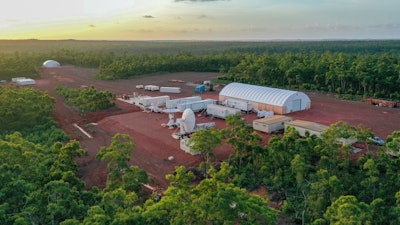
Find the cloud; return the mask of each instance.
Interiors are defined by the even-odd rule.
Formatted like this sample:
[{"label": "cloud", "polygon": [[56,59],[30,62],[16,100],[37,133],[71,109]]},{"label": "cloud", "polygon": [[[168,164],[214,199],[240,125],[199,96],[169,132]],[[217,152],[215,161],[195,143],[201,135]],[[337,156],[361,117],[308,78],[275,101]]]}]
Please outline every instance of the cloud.
[{"label": "cloud", "polygon": [[143,18],[151,19],[152,18],[156,18],[151,15],[144,15]]}]

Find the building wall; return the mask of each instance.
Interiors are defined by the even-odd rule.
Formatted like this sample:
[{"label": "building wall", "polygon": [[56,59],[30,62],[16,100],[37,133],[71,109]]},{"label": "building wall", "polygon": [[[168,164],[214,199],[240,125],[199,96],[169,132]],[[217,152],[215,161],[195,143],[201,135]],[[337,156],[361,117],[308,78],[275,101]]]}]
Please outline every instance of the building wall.
[{"label": "building wall", "polygon": [[[250,102],[251,104],[252,109],[261,110],[272,111],[276,114],[281,114],[279,115],[286,114],[286,111],[284,106],[280,107],[280,106],[273,105],[269,105],[264,103],[254,102]],[[220,95],[219,97],[219,101],[224,101],[227,99],[244,100],[244,99],[233,98],[228,96],[224,96]]]}]

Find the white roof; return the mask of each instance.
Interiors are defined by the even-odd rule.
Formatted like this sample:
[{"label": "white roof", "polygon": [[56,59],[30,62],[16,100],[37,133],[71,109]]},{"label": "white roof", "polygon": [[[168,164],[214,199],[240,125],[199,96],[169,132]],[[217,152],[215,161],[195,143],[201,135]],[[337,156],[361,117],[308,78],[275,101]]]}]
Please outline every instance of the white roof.
[{"label": "white roof", "polygon": [[285,105],[285,103],[291,96],[296,95],[304,95],[307,101],[311,100],[303,93],[295,91],[280,89],[261,86],[252,85],[240,83],[230,83],[221,90],[220,95],[240,99],[242,99],[254,102],[258,102],[267,104],[272,105],[281,106]]},{"label": "white roof", "polygon": [[16,82],[18,85],[29,85],[37,83],[35,81],[35,80],[28,78],[19,78],[21,79],[17,79]]},{"label": "white roof", "polygon": [[54,60],[47,60],[43,63],[43,67],[50,68],[59,67],[60,65],[60,63]]}]

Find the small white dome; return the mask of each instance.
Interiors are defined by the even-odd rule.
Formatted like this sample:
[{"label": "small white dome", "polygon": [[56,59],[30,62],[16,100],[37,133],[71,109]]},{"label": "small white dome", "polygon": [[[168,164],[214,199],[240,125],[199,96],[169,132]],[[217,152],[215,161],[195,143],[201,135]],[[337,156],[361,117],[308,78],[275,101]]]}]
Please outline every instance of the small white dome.
[{"label": "small white dome", "polygon": [[61,66],[60,65],[60,63],[54,60],[47,60],[43,63],[43,67],[48,68],[52,68]]}]

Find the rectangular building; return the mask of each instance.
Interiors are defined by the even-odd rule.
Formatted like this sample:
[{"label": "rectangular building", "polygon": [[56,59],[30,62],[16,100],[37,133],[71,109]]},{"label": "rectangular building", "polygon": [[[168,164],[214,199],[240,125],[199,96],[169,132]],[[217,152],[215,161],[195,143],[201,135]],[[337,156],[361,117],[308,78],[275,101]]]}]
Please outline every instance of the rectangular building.
[{"label": "rectangular building", "polygon": [[314,122],[301,120],[293,120],[293,121],[285,123],[285,132],[289,126],[294,128],[298,131],[300,136],[305,137],[306,137],[306,132],[309,132],[310,136],[314,134],[320,138],[321,138],[322,134],[322,132],[329,128],[329,126],[328,126]]},{"label": "rectangular building", "polygon": [[253,121],[253,129],[259,131],[267,133],[272,133],[277,131],[282,130],[285,128],[285,123],[292,121],[293,119],[290,117],[279,115],[273,115],[275,116],[267,117],[259,119]]}]

